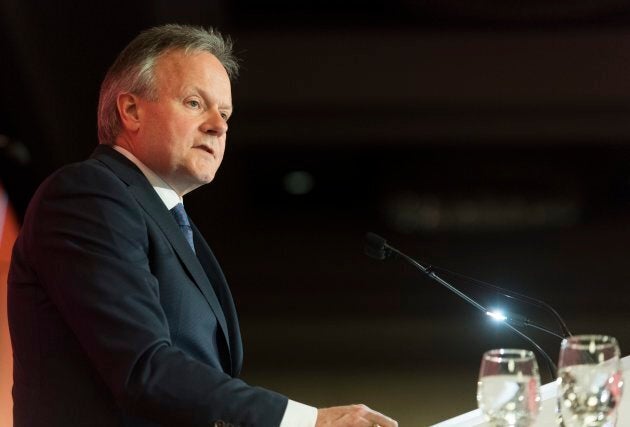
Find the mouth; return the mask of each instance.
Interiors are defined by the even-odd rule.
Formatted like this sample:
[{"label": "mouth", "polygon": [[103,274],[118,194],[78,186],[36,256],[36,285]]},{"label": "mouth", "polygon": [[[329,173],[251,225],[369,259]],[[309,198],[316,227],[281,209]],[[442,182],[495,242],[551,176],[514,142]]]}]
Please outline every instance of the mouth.
[{"label": "mouth", "polygon": [[201,150],[213,156],[214,158],[214,150],[211,148],[207,146],[203,145],[198,145],[200,146],[195,146],[194,148]]}]

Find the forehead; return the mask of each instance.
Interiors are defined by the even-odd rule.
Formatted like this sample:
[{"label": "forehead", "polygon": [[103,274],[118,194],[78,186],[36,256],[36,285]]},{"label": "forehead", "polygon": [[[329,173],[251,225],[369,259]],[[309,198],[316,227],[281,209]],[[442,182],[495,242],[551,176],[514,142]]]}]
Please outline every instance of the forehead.
[{"label": "forehead", "polygon": [[187,53],[182,50],[173,50],[162,55],[156,60],[155,75],[158,90],[165,89],[181,89],[187,86],[198,86],[207,90],[211,89],[216,92],[227,92],[229,96],[230,88],[230,82],[229,77],[225,69],[221,63],[215,56],[208,52],[202,51],[195,51]]}]

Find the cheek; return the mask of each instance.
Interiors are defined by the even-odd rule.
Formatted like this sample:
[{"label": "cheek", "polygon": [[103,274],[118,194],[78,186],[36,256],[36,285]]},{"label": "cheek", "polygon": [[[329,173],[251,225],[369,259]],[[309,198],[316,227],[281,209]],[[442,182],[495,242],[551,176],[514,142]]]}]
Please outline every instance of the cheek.
[{"label": "cheek", "polygon": [[217,159],[220,163],[223,160],[225,152],[225,148],[223,146],[219,151],[218,154]]},{"label": "cheek", "polygon": [[226,141],[225,136],[224,136],[219,145],[220,159],[222,159],[225,153],[226,147]]}]

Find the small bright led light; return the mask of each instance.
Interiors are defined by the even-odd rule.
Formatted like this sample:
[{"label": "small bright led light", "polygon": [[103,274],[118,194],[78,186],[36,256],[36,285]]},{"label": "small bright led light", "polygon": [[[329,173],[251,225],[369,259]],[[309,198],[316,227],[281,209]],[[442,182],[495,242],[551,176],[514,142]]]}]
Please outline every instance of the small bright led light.
[{"label": "small bright led light", "polygon": [[486,314],[493,319],[497,321],[503,321],[507,320],[507,317],[500,311],[487,311]]}]

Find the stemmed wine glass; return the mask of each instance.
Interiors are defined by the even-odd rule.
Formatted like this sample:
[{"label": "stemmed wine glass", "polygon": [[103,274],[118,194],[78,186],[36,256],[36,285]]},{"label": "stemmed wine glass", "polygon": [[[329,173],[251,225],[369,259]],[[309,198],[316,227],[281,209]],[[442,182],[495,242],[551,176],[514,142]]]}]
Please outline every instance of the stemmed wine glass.
[{"label": "stemmed wine glass", "polygon": [[616,410],[621,399],[623,385],[619,345],[614,337],[603,335],[579,335],[564,339],[561,346],[558,368],[558,405],[561,418],[566,427],[599,427],[615,425]]},{"label": "stemmed wine glass", "polygon": [[483,355],[480,370],[477,395],[478,405],[491,425],[503,427],[527,427],[533,424],[540,410],[541,403],[540,392],[540,379],[536,359],[532,351],[517,349],[497,349],[488,351]]}]

